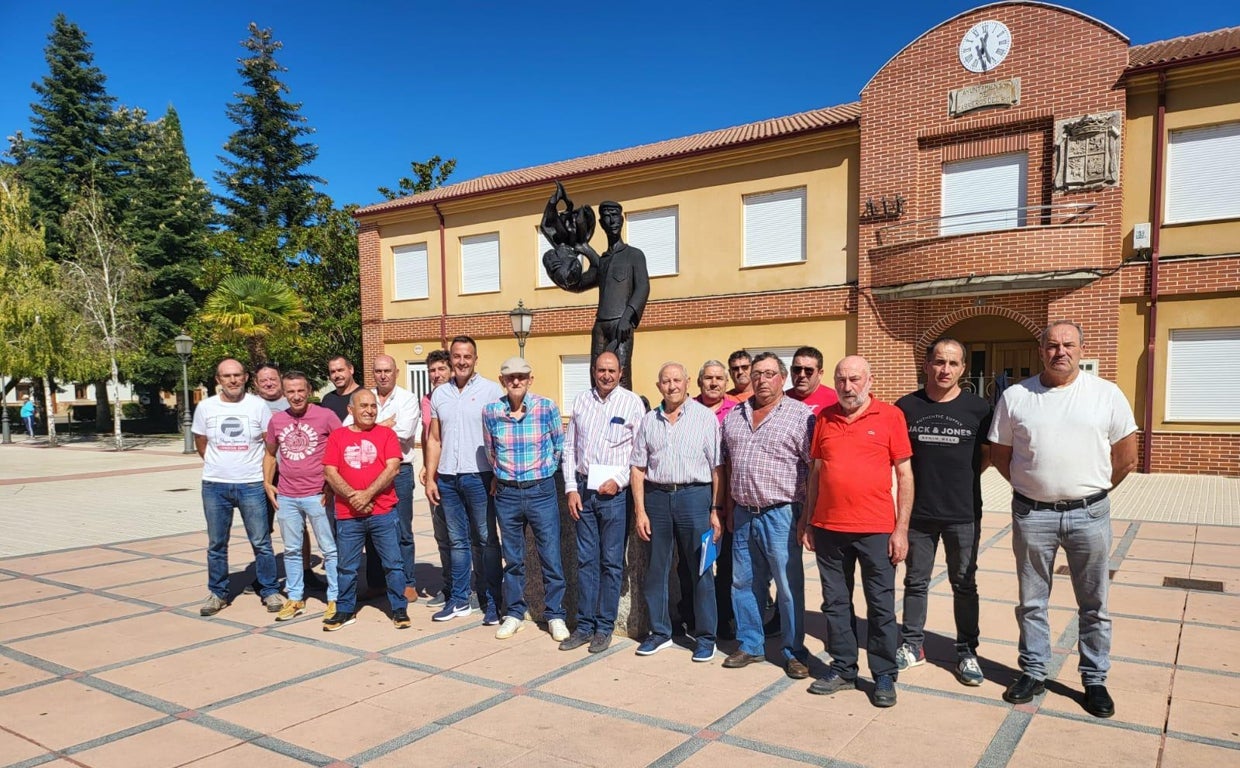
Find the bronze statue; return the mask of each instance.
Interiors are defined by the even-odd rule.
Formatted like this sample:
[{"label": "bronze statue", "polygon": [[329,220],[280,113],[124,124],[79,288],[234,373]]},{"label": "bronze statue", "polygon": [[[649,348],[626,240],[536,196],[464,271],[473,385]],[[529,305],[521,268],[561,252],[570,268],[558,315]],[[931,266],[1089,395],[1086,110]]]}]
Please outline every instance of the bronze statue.
[{"label": "bronze statue", "polygon": [[[599,218],[609,243],[601,257],[590,244],[595,224],[594,212],[587,205],[576,209],[561,184],[557,182],[555,191],[547,203],[540,229],[553,247],[543,255],[543,264],[549,277],[561,288],[573,292],[583,292],[597,286],[599,290],[598,310],[592,332],[591,367],[599,354],[609,350],[618,356],[623,372],[621,386],[631,390],[631,364],[634,332],[640,322],[649,294],[649,284],[645,256],[641,250],[628,245],[622,241],[623,209],[619,203],[607,200],[599,204]],[[583,272],[582,257],[586,259],[589,266]]]}]

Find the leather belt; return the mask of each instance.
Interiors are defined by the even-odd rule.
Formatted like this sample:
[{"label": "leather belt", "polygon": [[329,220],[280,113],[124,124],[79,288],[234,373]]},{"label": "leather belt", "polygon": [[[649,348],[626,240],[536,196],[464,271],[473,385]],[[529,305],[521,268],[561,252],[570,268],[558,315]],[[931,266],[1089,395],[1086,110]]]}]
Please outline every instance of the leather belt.
[{"label": "leather belt", "polygon": [[1087,497],[1077,499],[1054,501],[1041,501],[1032,499],[1018,492],[1013,492],[1014,498],[1028,505],[1033,509],[1038,509],[1060,511],[1068,511],[1085,508],[1107,498],[1109,492],[1105,490]]},{"label": "leather belt", "polygon": [[741,504],[736,504],[734,508],[741,508],[751,510],[751,513],[755,515],[762,515],[775,509],[787,506],[791,506],[791,502],[782,502],[760,507]]},{"label": "leather belt", "polygon": [[507,487],[514,488],[522,490],[532,488],[545,482],[547,478],[538,479],[529,481],[513,481],[496,478],[496,482],[500,485]]},{"label": "leather belt", "polygon": [[708,482],[676,483],[670,484],[658,483],[647,481],[644,484],[646,488],[669,493],[674,493],[680,490],[702,487],[710,487],[712,484]]}]

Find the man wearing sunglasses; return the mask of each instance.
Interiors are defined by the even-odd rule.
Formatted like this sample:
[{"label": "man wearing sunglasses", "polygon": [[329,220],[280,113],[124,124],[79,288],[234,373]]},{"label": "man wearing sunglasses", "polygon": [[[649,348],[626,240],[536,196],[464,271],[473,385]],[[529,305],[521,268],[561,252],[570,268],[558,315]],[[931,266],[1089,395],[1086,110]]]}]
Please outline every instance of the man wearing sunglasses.
[{"label": "man wearing sunglasses", "polygon": [[823,368],[823,355],[819,350],[811,346],[804,346],[796,349],[790,369],[792,382],[792,387],[785,393],[792,398],[801,402],[810,408],[816,416],[822,408],[832,406],[839,400],[834,388],[820,385]]},{"label": "man wearing sunglasses", "polygon": [[725,394],[739,401],[749,400],[753,393],[750,373],[752,363],[752,359],[749,353],[742,349],[734,352],[728,357],[728,370],[734,386]]}]

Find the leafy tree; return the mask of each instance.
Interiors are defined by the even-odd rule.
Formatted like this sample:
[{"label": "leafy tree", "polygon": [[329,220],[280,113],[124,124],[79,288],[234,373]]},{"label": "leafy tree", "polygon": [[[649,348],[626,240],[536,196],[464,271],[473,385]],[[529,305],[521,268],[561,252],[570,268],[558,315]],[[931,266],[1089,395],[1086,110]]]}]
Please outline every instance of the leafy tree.
[{"label": "leafy tree", "polygon": [[456,165],[456,158],[444,160],[438,155],[434,155],[425,162],[411,162],[412,177],[403,177],[398,180],[398,186],[396,190],[385,187],[379,187],[378,192],[389,200],[410,196],[442,186],[452,174]]},{"label": "leafy tree", "polygon": [[250,22],[250,37],[241,43],[247,54],[237,60],[244,87],[226,109],[228,117],[238,127],[223,146],[226,154],[219,157],[222,168],[216,174],[216,181],[226,192],[216,199],[225,210],[224,224],[241,238],[250,237],[269,225],[288,230],[308,225],[312,221],[317,194],[313,185],[324,183],[322,179],[303,170],[317,157],[318,146],[302,139],[314,132],[300,112],[301,104],[284,98],[289,91],[279,75],[288,70],[276,61],[275,55],[283,43],[273,40],[271,30]]},{"label": "leafy tree", "polygon": [[309,316],[296,292],[286,284],[273,279],[252,275],[232,275],[223,279],[217,289],[207,298],[200,316],[203,322],[213,327],[220,338],[243,341],[246,346],[251,368],[268,360],[268,344],[270,339],[297,335],[300,326]]}]

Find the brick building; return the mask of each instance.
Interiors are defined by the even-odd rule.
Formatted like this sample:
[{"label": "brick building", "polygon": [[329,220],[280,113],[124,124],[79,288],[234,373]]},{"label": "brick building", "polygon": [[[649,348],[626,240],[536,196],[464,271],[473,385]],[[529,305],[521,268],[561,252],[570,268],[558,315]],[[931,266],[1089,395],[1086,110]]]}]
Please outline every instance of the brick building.
[{"label": "brick building", "polygon": [[986,5],[943,22],[898,51],[867,83],[859,102],[475,179],[359,210],[365,356],[386,352],[407,363],[410,386],[420,389],[426,353],[461,332],[479,338],[480,369],[489,376],[516,347],[507,314],[519,301],[536,313],[527,351],[536,371],[536,389],[565,403],[584,385],[595,294],[570,294],[552,285],[538,261],[547,247],[536,228],[554,180],[561,179],[578,204],[618,199],[626,208],[626,240],[647,252],[652,295],[635,344],[634,389],[655,399],[654,374],[664,360],[679,359],[691,368],[740,348],[790,350],[813,343],[830,361],[856,351],[873,362],[878,396],[890,399],[917,386],[920,349],[946,332],[968,344],[969,385],[985,394],[1039,370],[1035,335],[1050,319],[1073,318],[1085,327],[1087,368],[1120,384],[1138,413],[1145,466],[1152,471],[1240,473],[1240,27],[1136,46],[1110,25],[1066,8],[1028,1]]}]

